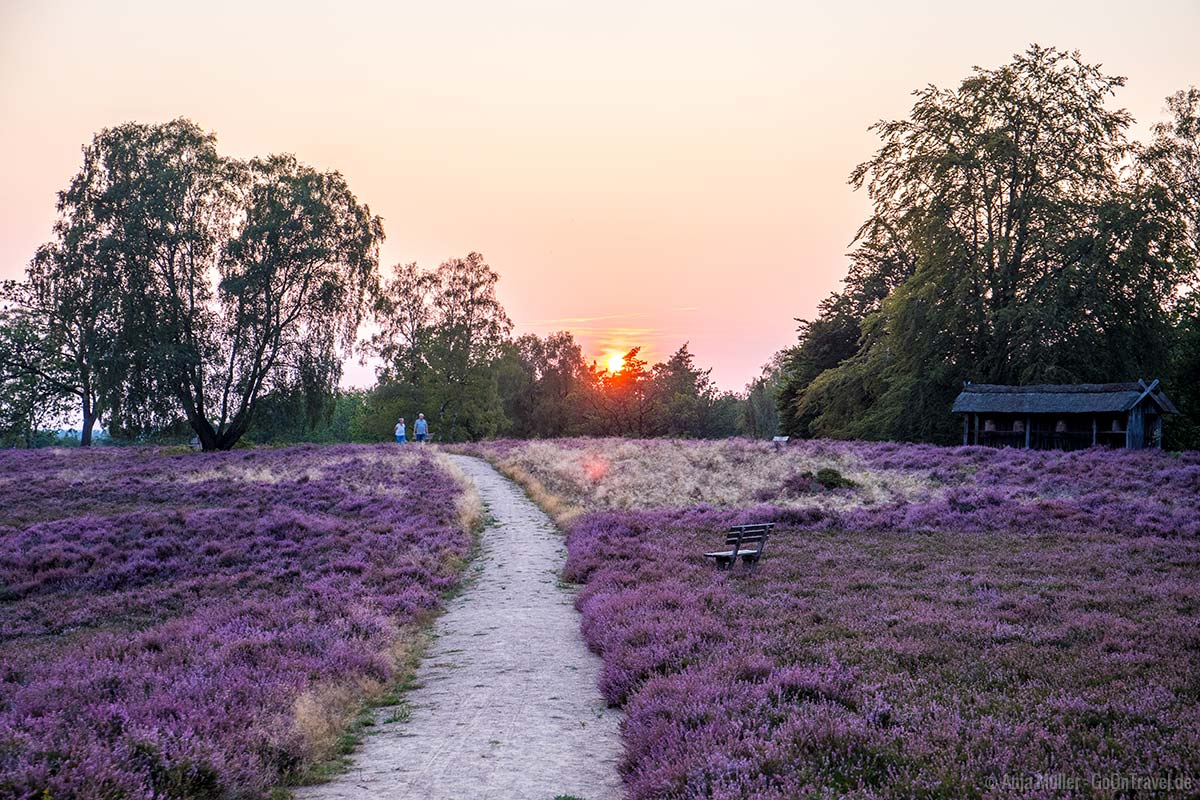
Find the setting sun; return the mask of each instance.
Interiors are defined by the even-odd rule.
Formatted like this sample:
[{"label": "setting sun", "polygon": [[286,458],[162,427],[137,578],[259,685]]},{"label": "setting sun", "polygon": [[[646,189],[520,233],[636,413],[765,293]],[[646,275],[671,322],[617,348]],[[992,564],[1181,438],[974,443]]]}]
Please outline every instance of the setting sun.
[{"label": "setting sun", "polygon": [[619,353],[614,353],[607,358],[607,368],[610,373],[619,373],[624,366],[624,356]]}]

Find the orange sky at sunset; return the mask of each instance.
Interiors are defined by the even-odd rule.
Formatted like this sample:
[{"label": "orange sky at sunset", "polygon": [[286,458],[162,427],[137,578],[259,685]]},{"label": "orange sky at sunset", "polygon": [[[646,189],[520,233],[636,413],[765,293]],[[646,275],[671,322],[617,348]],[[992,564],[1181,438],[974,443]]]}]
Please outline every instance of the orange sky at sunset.
[{"label": "orange sky at sunset", "polygon": [[[0,278],[18,278],[37,245],[50,236],[55,194],[79,166],[79,147],[104,125],[187,116],[218,135],[221,152],[238,156],[286,151],[317,167],[339,169],[360,199],[385,219],[384,265],[415,260],[426,267],[477,249],[501,275],[499,293],[520,333],[572,329],[594,360],[639,344],[652,362],[686,342],[724,388],[740,389],[774,352],[794,341],[795,317],[807,317],[846,271],[846,248],[867,211],[866,199],[846,186],[847,173],[874,150],[871,122],[907,114],[911,90],[927,83],[954,85],[976,64],[995,67],[1032,42],[1074,49],[1130,81],[1115,101],[1139,119],[1138,135],[1161,117],[1165,95],[1200,81],[1200,2],[1013,2],[974,12],[961,3],[550,2],[335,2],[0,2]],[[354,366],[349,381],[369,384],[370,369]]]}]

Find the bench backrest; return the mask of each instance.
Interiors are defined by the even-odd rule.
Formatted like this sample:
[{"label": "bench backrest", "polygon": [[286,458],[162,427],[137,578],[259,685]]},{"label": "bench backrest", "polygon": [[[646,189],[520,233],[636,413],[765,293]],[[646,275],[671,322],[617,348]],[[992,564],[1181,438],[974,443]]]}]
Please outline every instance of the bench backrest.
[{"label": "bench backrest", "polygon": [[733,547],[736,554],[743,546],[754,545],[756,551],[761,552],[765,546],[766,539],[776,523],[758,523],[732,526],[726,536],[725,545]]}]

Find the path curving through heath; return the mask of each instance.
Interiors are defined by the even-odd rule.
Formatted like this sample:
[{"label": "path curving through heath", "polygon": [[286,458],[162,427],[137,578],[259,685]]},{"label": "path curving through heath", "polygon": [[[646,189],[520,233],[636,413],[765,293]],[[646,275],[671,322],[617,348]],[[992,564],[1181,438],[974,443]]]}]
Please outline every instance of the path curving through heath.
[{"label": "path curving through heath", "polygon": [[436,623],[432,643],[416,675],[416,687],[404,695],[410,714],[407,721],[387,722],[395,710],[381,709],[378,724],[354,754],[352,768],[329,783],[296,791],[301,800],[366,800],[372,798],[427,800],[552,800],[558,795],[590,800],[616,800],[622,793],[616,766],[620,758],[619,711],[606,708],[596,686],[601,662],[583,644],[572,596],[557,580],[566,554],[562,538],[548,517],[530,501],[518,487],[480,459],[452,455],[459,467],[474,481],[493,521],[482,533],[480,553],[468,570],[470,580],[464,592],[450,601]]}]

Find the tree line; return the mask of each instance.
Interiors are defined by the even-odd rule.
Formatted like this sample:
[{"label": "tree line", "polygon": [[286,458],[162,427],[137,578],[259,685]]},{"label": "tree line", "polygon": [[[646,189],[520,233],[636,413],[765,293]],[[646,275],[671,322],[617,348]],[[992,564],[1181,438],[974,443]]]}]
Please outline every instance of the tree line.
[{"label": "tree line", "polygon": [[[664,362],[648,364],[635,347],[615,373],[588,362],[570,332],[518,336],[494,291],[498,277],[477,252],[428,270],[402,263],[381,277],[378,262],[384,227],[336,172],[319,172],[284,154],[241,161],[219,155],[214,137],[187,120],[106,128],[84,147],[82,168],[59,195],[53,239],[37,251],[23,279],[0,288],[0,444],[33,444],[68,413],[82,419],[84,446],[98,420],[113,438],[138,441],[192,434],[205,449],[226,449],[241,441],[370,441],[388,438],[398,417],[426,413],[441,440],[575,435],[682,436],[775,435],[955,442],[960,429],[948,410],[963,381],[1013,384],[1103,382],[1158,376],[1185,416],[1167,427],[1168,446],[1200,448],[1200,90],[1188,88],[1167,99],[1169,118],[1153,127],[1148,142],[1130,140],[1131,115],[1109,104],[1125,80],[1083,61],[1079,54],[1035,45],[996,69],[977,69],[956,87],[920,89],[908,118],[875,124],[880,149],[851,172],[850,185],[868,194],[873,209],[854,239],[844,286],[821,302],[814,320],[800,320],[798,343],[776,354],[743,393],[721,392],[684,344]],[[380,365],[374,387],[356,392],[337,388],[346,358],[372,356]],[[373,334],[363,342],[358,333],[369,319]]]},{"label": "tree line", "polygon": [[686,343],[664,361],[650,366],[635,347],[625,354],[622,368],[614,372],[589,362],[570,331],[512,337],[512,324],[495,291],[499,277],[478,252],[444,262],[435,270],[422,270],[415,264],[396,265],[391,278],[383,283],[375,307],[378,329],[364,348],[381,363],[374,388],[355,394],[346,425],[351,440],[374,441],[390,437],[397,419],[425,412],[438,440],[462,441],[498,436],[533,438],[580,435],[720,437],[746,432],[746,399],[741,395],[717,389],[708,369],[699,368]]},{"label": "tree line", "polygon": [[794,436],[955,442],[961,431],[948,410],[963,381],[1009,384],[1108,382],[1158,377],[1186,416],[1168,426],[1168,447],[1200,447],[1200,93],[1194,87],[1167,98],[1170,119],[1153,127],[1151,141],[1139,144],[1127,136],[1133,117],[1108,105],[1124,80],[1082,60],[1079,54],[1034,45],[1000,68],[977,69],[954,89],[921,88],[908,118],[877,123],[880,148],[850,174],[850,184],[868,194],[874,208],[855,238],[844,287],[821,302],[816,319],[800,321],[798,343],[779,357],[777,402],[782,431]]},{"label": "tree line", "polygon": [[[445,262],[433,271],[398,264],[387,281],[380,278],[378,258],[383,222],[353,195],[340,173],[316,171],[287,154],[238,161],[218,154],[215,136],[182,119],[163,124],[128,124],[103,130],[84,148],[81,169],[58,197],[53,239],[36,251],[23,279],[0,286],[0,443],[28,445],[55,439],[44,432],[71,415],[82,422],[80,445],[89,446],[97,422],[113,440],[148,441],[194,436],[204,450],[229,449],[240,441],[373,440],[388,438],[398,416],[425,411],[441,440],[464,440],[504,434],[531,437],[582,434],[726,436],[745,430],[743,397],[719,390],[684,345],[665,362],[649,366],[634,348],[617,374],[589,365],[570,332],[512,338],[512,324],[494,292],[498,276],[477,252]],[[381,365],[374,388],[357,392],[338,389],[344,361],[355,356],[375,356]],[[377,332],[359,342],[360,326],[371,319]]]}]

